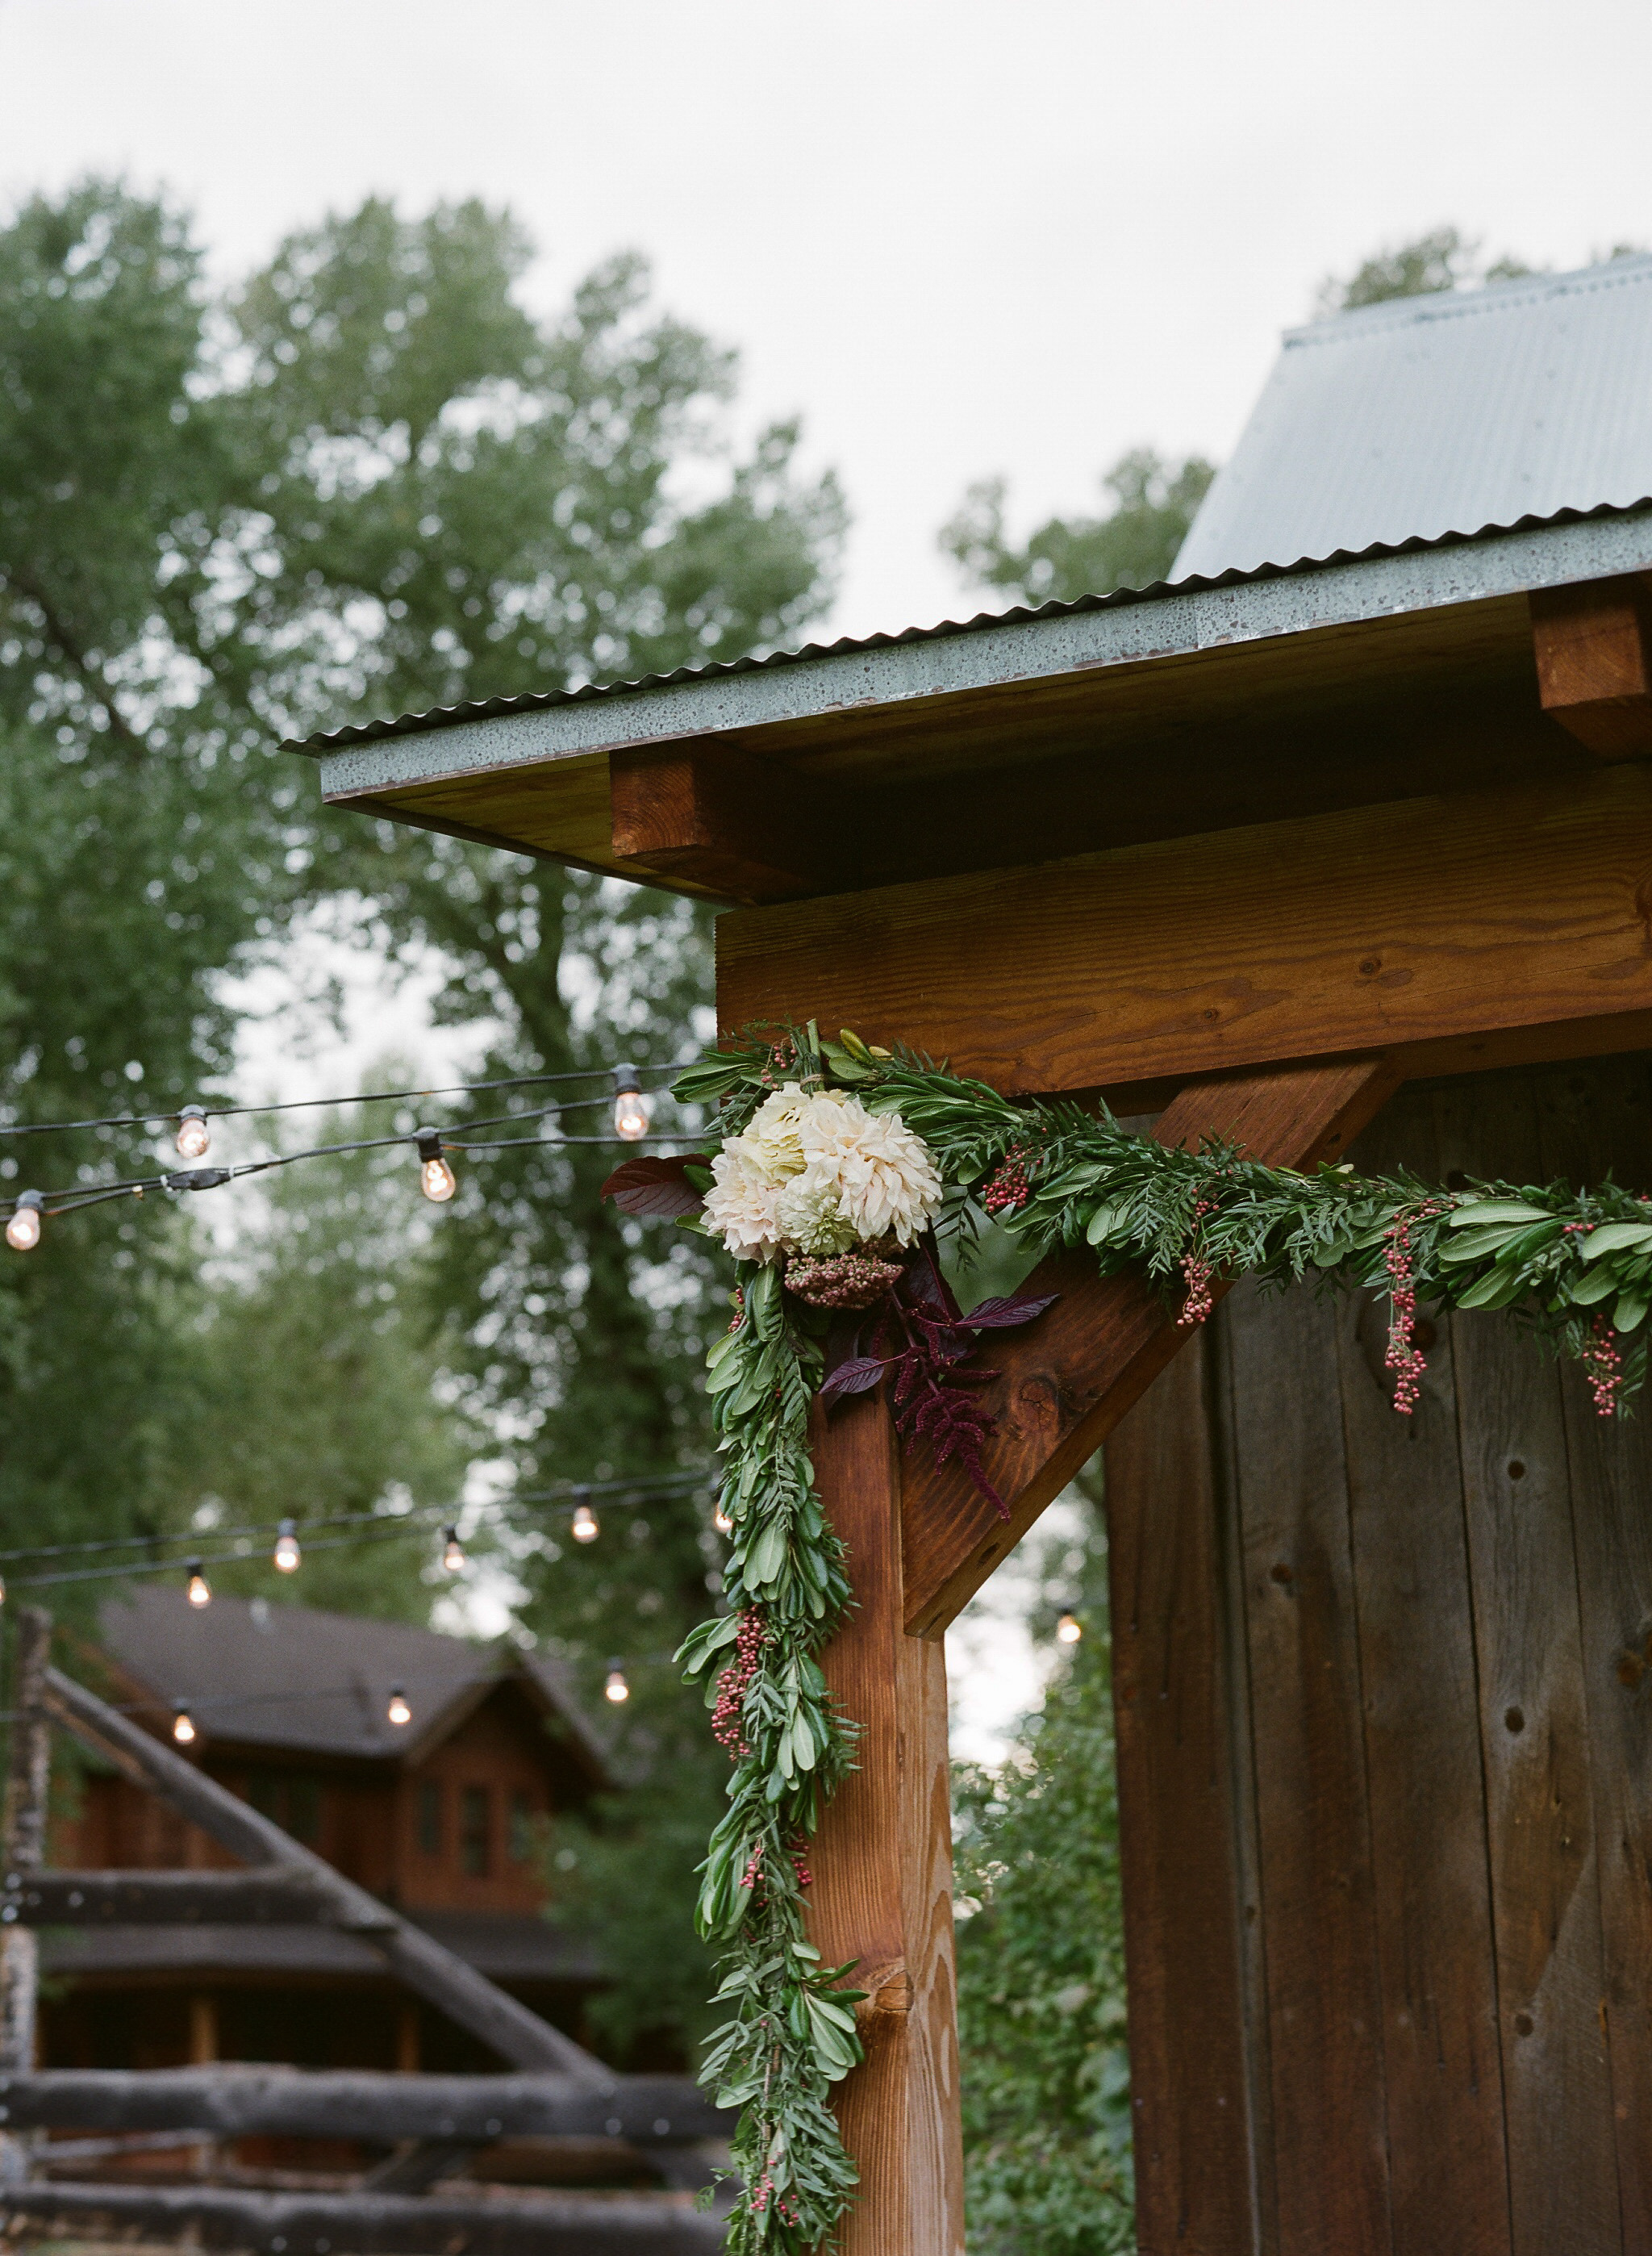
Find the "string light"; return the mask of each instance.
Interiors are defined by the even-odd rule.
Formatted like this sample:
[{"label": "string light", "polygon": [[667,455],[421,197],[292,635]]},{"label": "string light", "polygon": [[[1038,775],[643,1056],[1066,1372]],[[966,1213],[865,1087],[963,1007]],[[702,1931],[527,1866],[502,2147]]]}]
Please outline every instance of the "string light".
[{"label": "string light", "polygon": [[210,1604],[212,1597],[211,1588],[203,1569],[203,1563],[200,1559],[189,1562],[187,1569],[188,1576],[186,1593],[188,1603],[196,1609],[203,1609]]},{"label": "string light", "polygon": [[726,1536],[733,1533],[734,1520],[724,1508],[721,1484],[714,1484],[712,1491],[714,1507],[714,1526],[720,1534]]},{"label": "string light", "polygon": [[600,1533],[600,1522],[587,1500],[589,1489],[579,1488],[574,1492],[578,1500],[572,1516],[570,1532],[573,1540],[583,1545],[587,1545],[596,1540]]},{"label": "string light", "polygon": [[604,1686],[605,1697],[610,1703],[616,1705],[624,1703],[629,1697],[629,1688],[622,1665],[618,1660],[610,1662]]},{"label": "string light", "polygon": [[41,1233],[43,1195],[36,1190],[25,1190],[18,1196],[14,1211],[5,1225],[5,1240],[15,1251],[30,1251],[39,1244]]},{"label": "string light", "polygon": [[421,1163],[421,1188],[425,1196],[433,1202],[446,1202],[454,1195],[457,1186],[453,1168],[444,1155],[441,1138],[436,1131],[423,1130],[418,1132],[417,1144]]},{"label": "string light", "polygon": [[449,1575],[456,1575],[463,1569],[467,1560],[455,1526],[448,1526],[443,1530],[444,1542],[441,1561],[442,1567]]},{"label": "string light", "polygon": [[180,1710],[175,1714],[172,1728],[172,1735],[176,1744],[186,1745],[192,1744],[197,1737],[196,1729],[187,1710]]},{"label": "string light", "polygon": [[1083,1635],[1083,1625],[1072,1612],[1065,1612],[1059,1618],[1056,1626],[1055,1635],[1058,1641],[1063,1645],[1072,1646],[1079,1642]]},{"label": "string light", "polygon": [[392,1688],[390,1694],[386,1714],[390,1724],[400,1728],[411,1723],[412,1712],[402,1688],[398,1686]]},{"label": "string light", "polygon": [[278,1570],[286,1574],[295,1572],[301,1564],[301,1550],[297,1536],[295,1521],[289,1518],[280,1521],[272,1555],[272,1563]]},{"label": "string light", "polygon": [[204,1157],[210,1146],[210,1132],[203,1109],[199,1104],[189,1104],[182,1108],[175,1139],[177,1151],[186,1160],[198,1160]]},{"label": "string light", "polygon": [[636,1068],[622,1064],[614,1069],[615,1101],[614,1116],[615,1132],[627,1141],[638,1141],[647,1135],[650,1125],[650,1113],[641,1092]]}]

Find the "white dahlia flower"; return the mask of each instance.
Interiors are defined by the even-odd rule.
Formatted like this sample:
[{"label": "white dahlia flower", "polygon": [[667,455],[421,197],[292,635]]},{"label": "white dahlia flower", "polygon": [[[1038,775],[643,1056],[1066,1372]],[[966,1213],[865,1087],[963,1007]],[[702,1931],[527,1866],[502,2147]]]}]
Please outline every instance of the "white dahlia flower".
[{"label": "white dahlia flower", "polygon": [[731,1138],[712,1160],[713,1186],[704,1202],[704,1220],[710,1230],[721,1237],[728,1251],[737,1259],[767,1263],[773,1261],[782,1249],[782,1233],[776,1212],[779,1188],[752,1167],[740,1146],[743,1139]]},{"label": "white dahlia flower", "polygon": [[817,1102],[795,1083],[787,1084],[767,1098],[740,1136],[728,1139],[724,1149],[738,1153],[743,1164],[763,1181],[777,1186],[804,1171],[805,1159],[799,1135],[800,1123],[812,1104]]},{"label": "white dahlia flower", "polygon": [[809,1177],[835,1181],[840,1211],[858,1241],[868,1242],[891,1236],[907,1247],[930,1225],[940,1206],[943,1187],[928,1147],[895,1113],[872,1114],[853,1096],[826,1092],[810,1101],[799,1117],[798,1134]]}]

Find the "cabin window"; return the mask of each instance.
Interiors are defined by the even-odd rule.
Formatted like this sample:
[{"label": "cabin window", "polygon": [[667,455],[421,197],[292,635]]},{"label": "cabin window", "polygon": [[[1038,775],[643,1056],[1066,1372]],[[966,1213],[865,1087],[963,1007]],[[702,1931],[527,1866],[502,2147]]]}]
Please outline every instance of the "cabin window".
[{"label": "cabin window", "polygon": [[247,1797],[254,1808],[301,1842],[314,1845],[320,1835],[320,1780],[315,1776],[270,1769],[255,1769],[247,1774]]},{"label": "cabin window", "polygon": [[486,1877],[489,1869],[490,1829],[489,1792],[485,1785],[465,1786],[461,1797],[460,1845],[461,1869],[467,1876]]},{"label": "cabin window", "polygon": [[441,1854],[441,1791],[439,1780],[428,1780],[419,1782],[417,1801],[417,1837],[420,1853],[433,1857]]},{"label": "cabin window", "polygon": [[512,1862],[524,1865],[531,1861],[535,1844],[535,1819],[537,1815],[532,1796],[525,1790],[515,1789],[510,1797],[509,1838],[509,1854]]},{"label": "cabin window", "polygon": [[313,1844],[320,1837],[320,1780],[313,1776],[294,1774],[286,1780],[286,1829],[299,1842]]}]

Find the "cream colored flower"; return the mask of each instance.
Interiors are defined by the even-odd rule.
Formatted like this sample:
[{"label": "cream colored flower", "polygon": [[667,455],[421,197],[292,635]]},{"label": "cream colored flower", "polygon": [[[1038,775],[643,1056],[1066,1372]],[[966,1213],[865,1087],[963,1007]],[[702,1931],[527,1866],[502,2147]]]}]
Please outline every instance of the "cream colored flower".
[{"label": "cream colored flower", "polygon": [[775,1210],[777,1221],[788,1248],[819,1259],[849,1251],[857,1242],[857,1230],[842,1209],[840,1186],[834,1174],[817,1160],[784,1185],[777,1194]]},{"label": "cream colored flower", "polygon": [[708,1228],[721,1237],[728,1251],[737,1259],[770,1263],[782,1250],[782,1235],[776,1211],[779,1187],[765,1179],[749,1163],[738,1139],[730,1139],[712,1160],[713,1186],[705,1199],[704,1219]]},{"label": "cream colored flower", "polygon": [[724,1149],[736,1153],[753,1174],[770,1185],[777,1185],[803,1172],[805,1162],[799,1135],[800,1124],[812,1104],[819,1101],[808,1096],[798,1083],[786,1084],[766,1099],[741,1136],[729,1139]]},{"label": "cream colored flower", "polygon": [[869,1114],[857,1097],[829,1092],[812,1101],[800,1115],[798,1134],[810,1178],[823,1177],[836,1182],[840,1211],[860,1243],[892,1236],[903,1245],[910,1245],[929,1225],[940,1206],[943,1187],[927,1146],[894,1113]]}]

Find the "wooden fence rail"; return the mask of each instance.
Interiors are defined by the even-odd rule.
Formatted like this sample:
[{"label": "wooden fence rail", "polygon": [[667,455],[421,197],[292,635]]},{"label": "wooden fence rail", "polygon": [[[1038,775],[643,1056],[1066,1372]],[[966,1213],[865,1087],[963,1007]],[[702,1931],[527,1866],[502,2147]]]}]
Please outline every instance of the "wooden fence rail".
[{"label": "wooden fence rail", "polygon": [[132,2070],[58,2069],[0,2076],[0,2125],[9,2130],[39,2128],[135,2132],[193,2130],[226,2139],[260,2134],[395,2142],[413,2138],[490,2140],[502,2137],[573,2136],[621,2139],[642,2147],[726,2138],[734,2122],[685,2076],[609,2076],[604,2086],[559,2076],[497,2076],[315,2070],[219,2063],[205,2068]]},{"label": "wooden fence rail", "polygon": [[714,2256],[724,2242],[722,2220],[660,2196],[482,2196],[264,2193],[226,2189],[32,2183],[0,2193],[0,2214],[11,2233],[30,2226],[54,2228],[60,2235],[112,2226],[152,2239],[257,2252],[257,2256],[329,2256],[333,2251],[351,2251],[351,2256],[446,2256],[459,2249],[467,2256]]},{"label": "wooden fence rail", "polygon": [[94,1927],[104,1924],[214,1925],[313,1924],[325,1919],[325,1908],[309,1876],[274,1865],[242,1872],[94,1869],[47,1869],[13,1876],[4,1901],[20,1924],[30,1928]]}]

